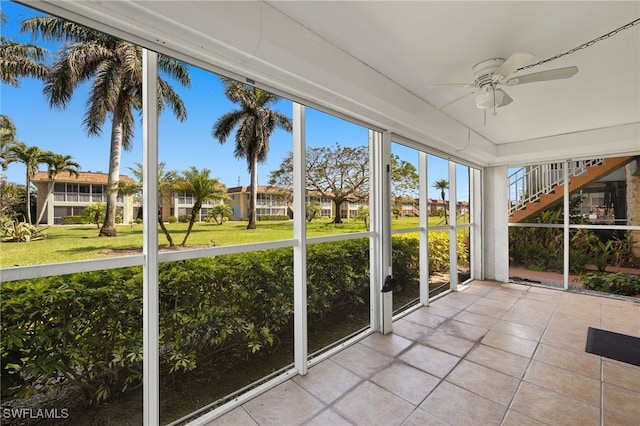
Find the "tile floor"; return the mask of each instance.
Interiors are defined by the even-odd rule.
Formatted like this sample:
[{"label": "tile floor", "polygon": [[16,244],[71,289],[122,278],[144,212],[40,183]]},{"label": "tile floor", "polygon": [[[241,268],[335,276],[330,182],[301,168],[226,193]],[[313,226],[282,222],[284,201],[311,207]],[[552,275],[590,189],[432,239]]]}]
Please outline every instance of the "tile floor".
[{"label": "tile floor", "polygon": [[475,281],[463,291],[450,294],[395,322],[391,335],[374,334],[311,368],[308,375],[291,379],[213,421],[211,425],[570,425],[640,425],[640,367],[618,362],[585,352],[587,328],[591,326],[640,337],[640,303],[521,285]]}]

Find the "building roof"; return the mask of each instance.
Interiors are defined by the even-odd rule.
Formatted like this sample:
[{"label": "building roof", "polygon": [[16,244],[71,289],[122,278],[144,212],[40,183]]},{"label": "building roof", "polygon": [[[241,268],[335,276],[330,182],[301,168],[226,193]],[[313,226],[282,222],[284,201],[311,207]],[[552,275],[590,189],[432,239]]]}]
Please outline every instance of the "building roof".
[{"label": "building roof", "polygon": [[[96,183],[107,184],[108,180],[108,173],[94,172],[89,171],[85,172],[80,171],[78,177],[64,172],[57,175],[55,181],[60,182],[87,183]],[[50,181],[48,172],[39,171],[32,179],[32,182],[46,182]],[[126,175],[120,175],[120,181],[123,182],[132,183],[136,181]]]}]

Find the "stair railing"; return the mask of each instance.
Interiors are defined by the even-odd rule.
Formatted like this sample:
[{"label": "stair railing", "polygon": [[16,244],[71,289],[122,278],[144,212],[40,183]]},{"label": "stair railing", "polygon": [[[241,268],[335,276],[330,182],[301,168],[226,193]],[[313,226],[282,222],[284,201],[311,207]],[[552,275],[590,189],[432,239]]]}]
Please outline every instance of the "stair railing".
[{"label": "stair railing", "polygon": [[[563,183],[563,172],[562,167],[564,163],[549,163],[532,166],[527,166],[519,168],[508,177],[509,185],[509,216],[518,210],[524,209],[528,203],[538,201],[541,195],[553,192],[554,188]],[[593,159],[569,162],[569,177],[584,175],[589,167],[602,164],[603,159]]]}]

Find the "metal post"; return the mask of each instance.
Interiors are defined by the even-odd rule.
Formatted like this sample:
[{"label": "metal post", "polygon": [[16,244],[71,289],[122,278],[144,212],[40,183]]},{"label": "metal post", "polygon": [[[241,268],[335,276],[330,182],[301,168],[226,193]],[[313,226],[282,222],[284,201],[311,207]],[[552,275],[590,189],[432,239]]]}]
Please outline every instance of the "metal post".
[{"label": "metal post", "polygon": [[159,425],[159,327],[158,323],[159,307],[158,274],[158,228],[157,224],[158,188],[157,169],[158,155],[157,54],[143,48],[143,185],[143,252],[145,257],[143,269],[143,350],[144,354],[143,369],[143,396],[144,424],[150,426]]},{"label": "metal post", "polygon": [[307,375],[308,344],[307,339],[307,299],[306,276],[306,223],[305,218],[306,202],[306,180],[305,171],[306,155],[305,126],[305,106],[293,102],[293,172],[294,180],[293,184],[294,224],[294,239],[298,242],[294,247],[294,355],[295,367],[300,375]]}]

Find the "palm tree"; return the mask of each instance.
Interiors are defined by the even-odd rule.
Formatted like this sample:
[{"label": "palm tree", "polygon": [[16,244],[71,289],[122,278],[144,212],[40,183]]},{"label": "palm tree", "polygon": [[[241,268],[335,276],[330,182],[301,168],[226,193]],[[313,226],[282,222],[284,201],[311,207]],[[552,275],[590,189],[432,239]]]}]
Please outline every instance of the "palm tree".
[{"label": "palm tree", "polygon": [[208,216],[213,218],[218,225],[222,225],[225,217],[230,217],[233,213],[232,209],[224,203],[220,203],[222,204],[217,205],[212,209],[209,212]]},{"label": "palm tree", "polygon": [[[162,202],[169,200],[179,176],[178,172],[174,170],[165,170],[166,166],[166,163],[162,162],[158,164],[157,171],[158,204],[157,211],[158,224],[169,242],[169,247],[175,247],[174,241],[164,223],[162,215]],[[131,192],[137,192],[141,191],[143,180],[143,164],[135,162],[135,168],[129,168],[139,182],[134,189],[133,187]]]},{"label": "palm tree", "polygon": [[[133,109],[140,110],[142,106],[142,48],[94,30],[54,17],[38,17],[24,21],[20,30],[33,32],[34,36],[40,35],[44,40],[64,41],[65,45],[59,50],[45,82],[44,93],[52,107],[65,108],[69,102],[75,89],[84,82],[92,81],[83,123],[89,135],[99,135],[108,116],[111,120],[111,134],[109,168],[107,188],[107,211],[104,223],[99,232],[100,236],[116,236],[115,221],[119,179],[121,151],[132,149],[134,126]],[[167,103],[179,120],[184,121],[186,117],[186,110],[180,97],[166,81],[158,77],[158,98],[161,111]],[[189,71],[182,62],[160,55],[158,61],[158,69],[186,87],[190,85]]]},{"label": "palm tree", "polygon": [[[48,68],[42,63],[46,54],[46,50],[36,45],[20,43],[9,40],[0,35],[0,81],[15,87],[19,87],[19,78],[26,77],[31,77],[43,80],[47,74]],[[5,14],[0,11],[0,20],[4,26],[8,20]]]},{"label": "palm tree", "polygon": [[199,170],[193,166],[183,172],[183,178],[178,186],[180,188],[195,199],[191,212],[191,216],[187,232],[181,244],[184,247],[189,236],[196,218],[204,202],[222,200],[226,198],[226,193],[218,178],[211,178],[209,169]]},{"label": "palm tree", "polygon": [[288,132],[292,132],[292,124],[290,119],[284,115],[271,109],[270,106],[278,102],[280,97],[257,88],[230,79],[222,78],[225,85],[225,95],[232,101],[240,105],[239,109],[225,114],[216,121],[212,129],[212,136],[224,144],[234,128],[237,128],[235,139],[235,158],[245,158],[251,178],[251,195],[249,207],[249,223],[246,229],[256,229],[256,210],[258,181],[257,174],[257,165],[266,161],[269,148],[269,138],[276,128],[282,128]]},{"label": "palm tree", "polygon": [[56,178],[61,173],[67,172],[71,178],[71,176],[79,177],[79,173],[80,165],[76,162],[72,160],[72,156],[68,155],[63,155],[55,153],[48,153],[43,156],[43,160],[48,166],[48,177],[50,181],[48,195],[44,200],[44,202],[36,220],[36,226],[38,226],[42,218],[48,202],[49,197],[53,191]]},{"label": "palm tree", "polygon": [[449,190],[449,182],[445,179],[440,179],[434,182],[434,188],[441,191],[441,198],[443,202],[444,213],[445,217],[445,224],[447,224],[447,211],[445,201],[445,190]]},{"label": "palm tree", "polygon": [[0,113],[0,166],[2,170],[6,170],[9,163],[7,148],[12,144],[16,142],[16,128],[12,120],[6,115]]},{"label": "palm tree", "polygon": [[39,147],[33,146],[30,147],[22,142],[14,142],[6,148],[5,161],[9,164],[15,162],[19,162],[24,164],[26,169],[26,199],[25,203],[26,211],[26,219],[29,224],[32,224],[31,213],[31,195],[30,190],[31,180],[38,170],[39,165],[45,162],[52,153],[42,151]]}]

